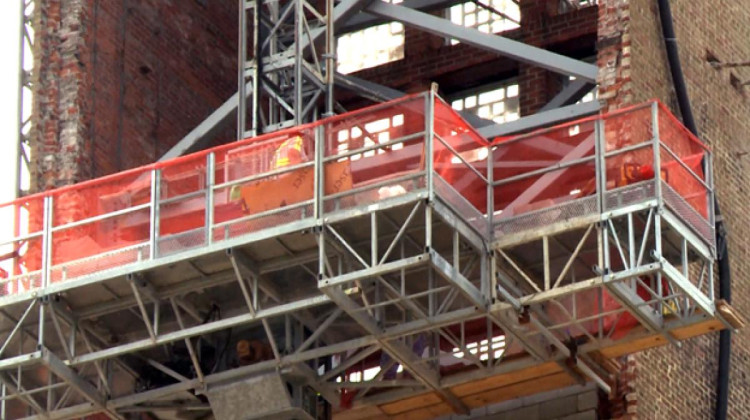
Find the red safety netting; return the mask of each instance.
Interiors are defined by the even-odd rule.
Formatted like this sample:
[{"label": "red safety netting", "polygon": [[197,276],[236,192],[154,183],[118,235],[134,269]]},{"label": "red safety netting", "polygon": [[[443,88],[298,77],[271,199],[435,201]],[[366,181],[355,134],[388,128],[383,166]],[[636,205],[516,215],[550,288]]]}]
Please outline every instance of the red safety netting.
[{"label": "red safety netting", "polygon": [[213,241],[227,240],[250,232],[297,220],[312,215],[312,209],[314,168],[312,164],[314,157],[314,126],[308,125],[256,137],[253,141],[239,146],[228,145],[214,151],[215,159],[214,201],[212,209],[214,227],[211,236]]},{"label": "red safety netting", "polygon": [[0,206],[0,217],[5,221],[3,233],[6,238],[16,238],[4,243],[0,248],[0,296],[27,291],[41,286],[42,278],[41,272],[43,253],[43,241],[42,234],[43,226],[42,217],[44,210],[44,196],[32,196]]},{"label": "red safety netting", "polygon": [[414,95],[394,102],[373,106],[360,111],[344,114],[324,120],[325,143],[324,147],[326,188],[325,211],[333,211],[401,195],[416,188],[424,187],[424,180],[413,176],[425,168],[424,147],[426,101],[424,95]]},{"label": "red safety netting", "polygon": [[[494,189],[494,208],[496,218],[504,219],[561,205],[576,199],[594,195],[597,191],[594,162],[595,126],[599,120],[603,129],[605,209],[619,207],[654,195],[654,113],[653,103],[646,103],[599,117],[593,117],[522,135],[495,139],[492,153]],[[664,106],[659,104],[658,111],[660,150],[660,178],[705,219],[708,217],[708,189],[703,167],[706,147],[686,130]]]},{"label": "red safety netting", "polygon": [[[315,138],[317,129],[325,136],[325,191],[330,209],[356,205],[402,194],[406,191],[424,187],[424,180],[403,178],[424,169],[424,146],[426,95],[412,95],[389,103],[374,106],[314,123],[264,135],[178,158],[20,199],[0,207],[5,220],[13,220],[4,236],[11,239],[0,245],[0,278],[4,278],[0,294],[11,294],[40,287],[42,282],[45,201],[51,197],[49,281],[56,282],[91,274],[157,256],[167,255],[311,216],[313,212]],[[209,155],[215,164],[213,174],[207,172]],[[155,208],[151,206],[153,192],[158,192]],[[151,249],[152,230],[156,236],[155,249]],[[213,191],[211,207],[207,208],[209,191]],[[212,232],[206,231],[209,218],[213,224]]]},{"label": "red safety netting", "polygon": [[584,120],[508,139],[499,139],[492,153],[493,169],[493,179],[500,184],[494,187],[494,210],[497,218],[509,218],[520,214],[558,205],[596,193],[596,182],[594,161],[595,139],[594,120]]},{"label": "red safety netting", "polygon": [[[434,130],[433,153],[436,192],[449,192],[451,204],[480,218],[487,210],[487,178],[500,183],[494,187],[494,212],[503,219],[591,197],[596,191],[594,160],[595,117],[528,134],[495,140],[491,157],[487,142],[439,98],[431,104],[420,94],[269,134],[14,201],[0,207],[14,223],[2,250],[8,262],[0,267],[8,273],[4,294],[40,287],[41,279],[45,197],[51,197],[50,282],[58,282],[158,256],[163,256],[312,216],[313,210],[315,138],[320,135],[323,139],[325,212],[376,202],[425,187],[425,137],[429,122]],[[663,181],[704,218],[708,214],[702,162],[705,148],[661,108],[659,122]],[[612,153],[652,139],[651,106],[645,105],[604,116],[606,151]],[[648,147],[605,158],[608,191],[654,178],[647,170],[653,163],[653,151]],[[153,222],[157,222],[155,249],[151,249]],[[571,215],[548,213],[549,221]],[[209,157],[214,161],[214,173],[207,173]],[[153,192],[158,192],[156,208],[151,206]],[[434,109],[432,122],[427,120],[426,111]],[[488,159],[493,165],[492,175],[487,172]],[[209,219],[214,226],[207,232]]]},{"label": "red safety netting", "polygon": [[447,104],[437,97],[434,104],[434,119],[433,126],[435,138],[433,142],[433,163],[435,173],[464,198],[481,214],[485,214],[487,210],[487,172],[489,143],[482,137]]},{"label": "red safety netting", "polygon": [[706,146],[696,138],[660,103],[658,117],[659,126],[660,156],[662,171],[662,180],[706,220],[708,216],[708,211],[710,204],[706,177],[704,171],[704,156],[708,150]]}]

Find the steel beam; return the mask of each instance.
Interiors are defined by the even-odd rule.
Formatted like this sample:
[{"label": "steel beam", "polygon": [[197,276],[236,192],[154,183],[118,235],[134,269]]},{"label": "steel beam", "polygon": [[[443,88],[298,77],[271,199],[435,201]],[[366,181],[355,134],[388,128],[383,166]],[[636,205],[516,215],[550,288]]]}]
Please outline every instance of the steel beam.
[{"label": "steel beam", "polygon": [[432,249],[430,252],[430,261],[432,266],[438,273],[442,277],[454,286],[479,309],[486,309],[489,302],[486,296],[483,296],[480,290],[465,277],[453,266],[439,254]]},{"label": "steel beam", "polygon": [[191,327],[177,331],[157,335],[154,340],[149,338],[135,341],[115,347],[79,356],[70,361],[71,365],[76,365],[105,359],[177,341],[249,323],[260,321],[265,319],[290,313],[303,309],[323,305],[332,301],[326,296],[315,296],[257,311],[255,315],[245,313],[210,323]]},{"label": "steel beam", "polygon": [[382,348],[386,351],[417,379],[425,385],[440,395],[457,413],[468,414],[469,410],[459,399],[448,390],[441,386],[438,374],[421,365],[419,359],[409,348],[399,341],[390,341],[382,338],[382,329],[375,320],[363,310],[361,306],[352,300],[339,288],[326,288],[325,292],[333,301],[369,333],[376,337]]},{"label": "steel beam", "polygon": [[575,79],[568,84],[538,111],[539,112],[549,111],[564,106],[574,104],[580,100],[589,92],[593,89],[596,85],[587,81],[579,79]]},{"label": "steel beam", "polygon": [[370,13],[385,18],[401,22],[409,26],[440,36],[452,38],[473,46],[497,53],[504,56],[558,73],[572,76],[595,83],[599,69],[594,65],[496,35],[483,33],[477,29],[464,27],[432,15],[405,7],[378,1],[370,4],[366,9]]},{"label": "steel beam", "polygon": [[477,130],[479,134],[488,139],[528,131],[539,128],[552,125],[598,113],[601,107],[598,101],[593,101],[581,104],[577,104],[565,106],[524,117],[514,121],[480,128]]},{"label": "steel beam", "polygon": [[95,387],[86,381],[48,350],[43,350],[43,354],[42,358],[45,365],[54,373],[77,391],[87,400],[98,407],[112,419],[123,420],[125,419],[114,410],[106,408],[106,398],[97,391]]},{"label": "steel beam", "polygon": [[715,305],[707,298],[703,292],[686,278],[682,274],[678,269],[664,259],[661,259],[662,271],[671,282],[699,307],[705,314],[711,317],[716,316]]},{"label": "steel beam", "polygon": [[[404,92],[376,83],[353,76],[343,74],[336,72],[334,80],[334,84],[338,87],[357,93],[361,97],[377,102],[384,102],[400,98],[406,95]],[[493,121],[482,118],[471,112],[465,111],[459,111],[460,116],[476,128],[496,125]]]},{"label": "steel beam", "polygon": [[[199,149],[204,148],[205,144],[210,140],[210,136],[219,132],[235,113],[239,103],[239,91],[233,95],[179,141],[157,161],[161,162],[175,158]],[[252,95],[252,83],[248,83],[246,89],[247,99]]]},{"label": "steel beam", "polygon": [[[336,28],[337,35],[341,35],[359,30],[376,25],[389,22],[391,20],[375,16],[364,11],[362,11],[346,21],[344,25]],[[425,12],[431,12],[446,9],[454,5],[465,2],[461,0],[407,0],[400,4],[408,8]]]}]

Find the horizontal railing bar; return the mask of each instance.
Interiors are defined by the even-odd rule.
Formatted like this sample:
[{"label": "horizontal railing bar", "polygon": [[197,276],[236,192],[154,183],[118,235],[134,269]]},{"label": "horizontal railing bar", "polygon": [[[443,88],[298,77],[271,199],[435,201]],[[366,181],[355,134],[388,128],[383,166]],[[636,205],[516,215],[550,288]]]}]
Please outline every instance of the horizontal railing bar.
[{"label": "horizontal railing bar", "polygon": [[285,167],[260,174],[253,175],[222,183],[213,186],[210,188],[214,191],[220,189],[224,189],[236,185],[255,181],[266,178],[282,175],[302,168],[314,166],[314,161],[312,160],[299,164]]},{"label": "horizontal railing bar", "polygon": [[[709,187],[707,183],[703,181],[700,177],[681,160],[676,153],[671,150],[665,143],[660,141],[660,146],[665,150],[685,169],[708,190],[712,191],[711,187]],[[662,162],[661,166],[663,167],[664,163]]]},{"label": "horizontal railing bar", "polygon": [[64,225],[54,226],[51,228],[51,232],[56,232],[92,223],[114,217],[120,216],[131,213],[150,208],[151,206],[151,202],[140,205],[103,214],[78,221],[68,223]]},{"label": "horizontal railing bar", "polygon": [[41,275],[42,270],[40,269],[41,270],[36,270],[31,272],[25,273],[17,274],[6,279],[0,279],[0,286],[15,282],[16,281],[23,279],[25,277],[31,277],[37,275]]},{"label": "horizontal railing bar", "polygon": [[386,148],[398,144],[404,143],[424,136],[426,132],[422,131],[421,132],[415,133],[382,143],[375,143],[374,145],[366,146],[353,150],[351,150],[333,155],[324,156],[323,162],[335,161],[359,154],[365,153],[369,151]]},{"label": "horizontal railing bar", "polygon": [[604,153],[604,157],[607,158],[619,155],[625,153],[643,148],[652,147],[654,139],[651,139],[646,141],[632,145],[627,146],[611,151]]},{"label": "horizontal railing bar", "polygon": [[398,182],[406,181],[417,178],[421,176],[425,176],[425,170],[421,170],[418,172],[410,173],[402,176],[373,183],[361,186],[345,191],[323,196],[323,200],[329,200],[336,199],[364,191]]},{"label": "horizontal railing bar", "polygon": [[[212,229],[222,228],[229,225],[236,223],[250,221],[260,218],[273,215],[298,208],[313,204],[314,200],[310,199],[301,202],[288,205],[284,207],[269,210],[259,213],[249,215],[215,224],[209,227]],[[312,218],[312,211],[310,216]]]},{"label": "horizontal railing bar", "polygon": [[37,237],[42,237],[44,234],[43,230],[38,232],[36,232],[15,237],[11,239],[1,242],[0,241],[0,246],[3,246],[13,244],[17,242],[25,241]]},{"label": "horizontal railing bar", "polygon": [[[107,251],[102,253],[92,255],[75,260],[57,264],[51,266],[51,269],[58,269],[70,267],[80,263],[115,255],[129,251],[133,251],[146,246],[150,244],[148,241],[143,242],[114,250]],[[129,264],[125,263],[114,266],[117,267]],[[149,260],[147,258],[138,261]],[[113,267],[108,267],[104,270],[111,268],[115,268]],[[101,269],[96,271],[102,271]]]},{"label": "horizontal railing bar", "polygon": [[190,199],[198,197],[203,198],[205,197],[206,188],[205,188],[188,193],[177,196],[171,197],[167,199],[159,200],[157,204],[160,205],[167,205],[172,203]]},{"label": "horizontal railing bar", "polygon": [[596,154],[566,162],[561,162],[551,166],[532,171],[494,182],[493,187],[499,186],[525,179],[533,176],[555,171],[556,170],[563,169],[590,161],[594,161],[596,158]]}]

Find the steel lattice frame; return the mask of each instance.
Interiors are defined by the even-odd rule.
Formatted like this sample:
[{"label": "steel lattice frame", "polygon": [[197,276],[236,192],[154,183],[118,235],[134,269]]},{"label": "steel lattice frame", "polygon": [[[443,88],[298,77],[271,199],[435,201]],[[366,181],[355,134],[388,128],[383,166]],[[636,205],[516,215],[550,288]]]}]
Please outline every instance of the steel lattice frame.
[{"label": "steel lattice frame", "polygon": [[274,2],[240,0],[239,79],[239,98],[250,98],[250,107],[245,99],[238,102],[238,139],[316,120],[322,114],[333,115],[333,74],[335,70],[333,27],[333,0],[325,1],[322,11],[314,4],[304,0],[293,0]]},{"label": "steel lattice frame", "polygon": [[24,183],[28,181],[30,160],[30,151],[29,134],[31,130],[31,117],[30,113],[33,96],[32,75],[34,63],[34,33],[32,23],[37,3],[33,0],[20,0],[21,17],[19,54],[18,111],[18,148],[17,171],[15,175],[16,197],[20,197],[28,193],[28,187],[24,188]]}]

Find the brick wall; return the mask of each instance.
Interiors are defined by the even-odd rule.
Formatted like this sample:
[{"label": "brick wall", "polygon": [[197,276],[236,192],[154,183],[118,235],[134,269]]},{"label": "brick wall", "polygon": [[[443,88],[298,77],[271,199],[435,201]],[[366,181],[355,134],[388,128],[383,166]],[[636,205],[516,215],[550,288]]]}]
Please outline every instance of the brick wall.
[{"label": "brick wall", "polygon": [[[236,91],[237,2],[192,0],[39,0],[35,23],[36,42],[34,82],[36,86],[33,116],[34,130],[32,137],[32,171],[33,189],[43,189],[68,184],[153,162]],[[225,136],[234,136],[231,130]]]},{"label": "brick wall", "polygon": [[[671,1],[682,64],[701,138],[713,147],[718,195],[728,227],[733,279],[733,306],[744,314],[750,313],[747,250],[750,246],[750,229],[745,218],[750,209],[746,196],[749,161],[745,154],[748,149],[747,134],[750,130],[750,88],[740,89],[733,86],[731,79],[750,81],[750,68],[717,71],[706,60],[707,51],[721,61],[741,61],[750,59],[750,12],[747,2],[719,1]],[[599,35],[600,96],[608,108],[614,108],[656,97],[677,111],[661,33],[657,6],[653,0],[606,0],[600,2]],[[652,350],[632,357],[627,365],[633,375],[625,378],[625,391],[618,395],[619,407],[612,416],[624,418],[663,419],[684,418],[697,419],[713,417],[717,369],[718,333],[686,341],[680,349],[671,346]],[[742,331],[733,336],[729,418],[745,418],[750,417],[747,374],[750,364],[748,331]]]}]

